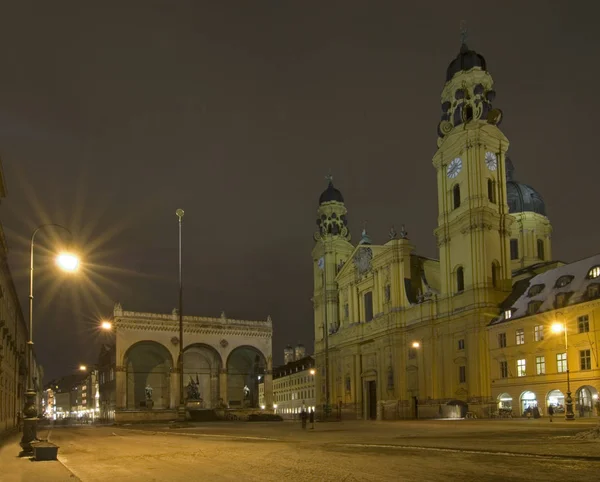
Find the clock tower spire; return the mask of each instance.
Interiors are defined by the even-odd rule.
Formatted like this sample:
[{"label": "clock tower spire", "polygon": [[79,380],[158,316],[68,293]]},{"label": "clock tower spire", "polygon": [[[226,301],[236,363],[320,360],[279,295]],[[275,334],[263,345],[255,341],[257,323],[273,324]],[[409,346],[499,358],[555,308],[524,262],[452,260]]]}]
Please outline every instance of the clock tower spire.
[{"label": "clock tower spire", "polygon": [[446,80],[441,97],[442,116],[438,126],[438,149],[432,161],[437,173],[438,195],[438,226],[435,232],[440,252],[440,270],[442,295],[449,296],[465,293],[462,298],[465,306],[483,303],[497,304],[511,287],[511,267],[509,249],[510,226],[512,219],[508,210],[506,188],[505,155],[510,143],[498,127],[503,113],[491,106],[495,96],[492,79],[483,56],[468,48],[465,35],[462,35],[460,52],[447,68]]}]

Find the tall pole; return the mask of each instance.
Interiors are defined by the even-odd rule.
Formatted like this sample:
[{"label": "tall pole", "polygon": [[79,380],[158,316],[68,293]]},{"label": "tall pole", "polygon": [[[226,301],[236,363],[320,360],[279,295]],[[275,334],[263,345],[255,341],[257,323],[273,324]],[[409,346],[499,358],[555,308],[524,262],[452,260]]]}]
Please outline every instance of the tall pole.
[{"label": "tall pole", "polygon": [[575,417],[573,412],[573,408],[571,392],[570,383],[570,367],[568,357],[568,335],[567,324],[564,320],[565,345],[565,352],[567,360],[567,387],[566,410],[565,419],[568,421],[572,421]]},{"label": "tall pole", "polygon": [[185,409],[184,390],[183,356],[184,343],[183,340],[183,293],[182,270],[182,218],[185,212],[181,209],[177,209],[176,214],[179,219],[179,301],[179,371],[179,401],[178,418],[181,420],[185,420],[186,413]]},{"label": "tall pole", "polygon": [[25,394],[25,400],[23,412],[24,417],[23,422],[23,435],[20,444],[23,450],[23,454],[31,454],[33,451],[32,442],[37,441],[37,420],[36,393],[33,378],[33,290],[34,268],[34,242],[36,234],[42,229],[48,227],[56,227],[65,230],[72,239],[72,232],[62,225],[51,223],[47,223],[39,226],[32,234],[30,244],[30,269],[29,292],[29,335],[27,345],[27,388]]}]

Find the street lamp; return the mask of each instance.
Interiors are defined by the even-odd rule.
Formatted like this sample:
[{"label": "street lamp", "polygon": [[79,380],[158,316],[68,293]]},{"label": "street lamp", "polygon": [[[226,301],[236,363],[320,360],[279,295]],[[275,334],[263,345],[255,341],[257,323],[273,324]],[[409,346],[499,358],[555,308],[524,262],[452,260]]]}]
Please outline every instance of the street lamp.
[{"label": "street lamp", "polygon": [[[61,229],[67,232],[70,238],[72,238],[72,232],[62,225],[51,223],[41,225],[33,231],[30,243],[30,272],[29,295],[29,339],[27,343],[28,350],[27,377],[27,381],[28,387],[25,393],[25,400],[23,412],[23,435],[20,444],[23,450],[23,454],[29,454],[33,452],[32,442],[37,441],[37,424],[36,393],[33,381],[33,301],[34,257],[34,243],[36,234],[42,229],[51,227]],[[79,266],[79,259],[73,253],[63,252],[58,255],[56,259],[57,266],[63,270],[69,272],[75,272]]]},{"label": "street lamp", "polygon": [[102,330],[109,331],[113,330],[112,329],[112,323],[109,321],[102,321],[100,326]]},{"label": "street lamp", "polygon": [[182,219],[184,215],[184,209],[176,209],[176,215],[178,216],[179,236],[179,364],[179,395],[180,401],[178,409],[178,418],[181,420],[185,420],[186,416],[184,397],[184,389],[183,356],[183,306],[183,294],[182,271]]},{"label": "street lamp", "polygon": [[412,347],[415,348],[420,348],[420,342],[416,341],[415,341],[413,342],[412,343]]},{"label": "street lamp", "polygon": [[316,374],[316,370],[314,369],[310,369],[310,375],[314,375]]},{"label": "street lamp", "polygon": [[568,422],[574,420],[575,416],[573,412],[572,400],[570,384],[570,372],[568,358],[568,332],[567,328],[566,323],[555,322],[551,327],[552,332],[557,333],[564,331],[565,341],[565,351],[567,366],[566,372],[567,374],[567,388],[566,407],[566,411],[565,418]]},{"label": "street lamp", "polygon": [[87,366],[85,365],[80,365],[79,368],[79,370],[84,372],[87,371]]}]

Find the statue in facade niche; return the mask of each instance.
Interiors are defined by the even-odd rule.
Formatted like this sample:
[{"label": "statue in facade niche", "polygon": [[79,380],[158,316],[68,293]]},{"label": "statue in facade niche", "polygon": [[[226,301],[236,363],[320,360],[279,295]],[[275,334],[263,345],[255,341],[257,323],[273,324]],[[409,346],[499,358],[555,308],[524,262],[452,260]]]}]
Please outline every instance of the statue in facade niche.
[{"label": "statue in facade niche", "polygon": [[187,386],[187,399],[189,400],[198,401],[202,400],[201,395],[199,391],[199,379],[197,374],[195,382],[190,375],[190,380]]},{"label": "statue in facade niche", "polygon": [[148,383],[145,388],[145,391],[146,401],[152,401],[152,399],[153,389],[152,388]]},{"label": "statue in facade niche", "polygon": [[250,390],[248,386],[246,384],[243,389],[244,394],[244,398],[247,399],[249,398]]}]

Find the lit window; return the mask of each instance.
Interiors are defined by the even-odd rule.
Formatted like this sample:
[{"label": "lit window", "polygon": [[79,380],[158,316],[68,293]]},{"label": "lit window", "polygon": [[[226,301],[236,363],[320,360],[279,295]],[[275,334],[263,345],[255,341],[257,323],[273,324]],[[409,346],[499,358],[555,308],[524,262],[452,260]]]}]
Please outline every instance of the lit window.
[{"label": "lit window", "polygon": [[589,328],[589,319],[588,315],[584,315],[579,317],[578,318],[578,332],[581,333],[586,333],[590,331]]},{"label": "lit window", "polygon": [[544,338],[543,325],[536,325],[534,328],[534,340],[537,341],[542,341]]},{"label": "lit window", "polygon": [[516,330],[516,344],[519,345],[523,344],[525,343],[524,336],[524,329],[520,329]]},{"label": "lit window", "polygon": [[594,279],[600,277],[600,266],[593,266],[589,271],[587,277],[590,279]]},{"label": "lit window", "polygon": [[567,370],[567,358],[566,353],[558,353],[556,359],[557,357],[557,372],[560,373],[565,373]]},{"label": "lit window", "polygon": [[459,341],[458,339],[458,350],[464,350],[465,346],[465,341],[464,339],[460,339]]},{"label": "lit window", "polygon": [[466,366],[459,366],[459,383],[466,383]]},{"label": "lit window", "polygon": [[510,319],[512,316],[512,310],[506,310],[504,313],[504,318],[506,319]]},{"label": "lit window", "polygon": [[590,349],[585,349],[587,350],[580,350],[580,366],[581,370],[590,370],[591,368],[591,353]]},{"label": "lit window", "polygon": [[506,347],[506,333],[499,333],[498,336],[498,343],[500,348],[502,348]]},{"label": "lit window", "polygon": [[503,378],[508,378],[508,362],[506,361],[501,361],[500,364],[500,377]]},{"label": "lit window", "polygon": [[536,359],[536,373],[537,375],[541,375],[545,374],[545,357],[543,356],[537,356]]},{"label": "lit window", "polygon": [[526,376],[526,360],[524,359],[519,359],[521,360],[517,360],[517,375],[518,377],[522,377]]}]

